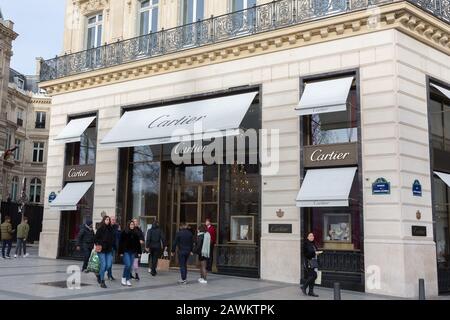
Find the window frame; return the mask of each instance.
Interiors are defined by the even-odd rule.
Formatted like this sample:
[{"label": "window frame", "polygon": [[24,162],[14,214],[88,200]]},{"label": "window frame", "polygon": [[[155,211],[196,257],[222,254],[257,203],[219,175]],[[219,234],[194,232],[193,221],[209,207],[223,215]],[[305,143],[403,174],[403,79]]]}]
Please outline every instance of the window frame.
[{"label": "window frame", "polygon": [[15,145],[17,148],[14,152],[14,160],[16,161],[20,161],[21,159],[21,152],[22,146],[21,148],[22,142],[22,140],[17,138],[15,138]]},{"label": "window frame", "polygon": [[[139,23],[138,24],[138,34],[139,36],[143,36],[148,34],[157,32],[159,27],[159,23],[160,13],[159,11],[160,7],[160,0],[158,0],[158,3],[154,4],[154,0],[141,0],[140,2],[139,0],[138,19]],[[146,33],[142,33],[142,17],[145,12],[148,12],[149,17],[148,20],[148,25],[146,26],[148,31]],[[156,10],[157,14],[156,15],[156,30],[152,30],[153,22],[153,10]],[[147,1],[149,1],[149,5],[146,7],[142,7],[142,4]]]},{"label": "window frame", "polygon": [[[42,163],[44,162],[44,158],[45,142],[41,141],[33,141],[33,147],[32,162],[35,163]],[[35,158],[35,154],[36,152],[36,156]],[[36,145],[37,143],[37,147]],[[42,148],[41,146],[42,144]]]},{"label": "window frame", "polygon": [[[46,120],[47,112],[45,111],[36,111],[36,117],[35,128],[38,129],[45,129],[46,125]],[[37,124],[42,124],[42,126],[41,126]]]},{"label": "window frame", "polygon": [[[185,13],[185,7],[189,8],[189,0],[181,0],[180,13],[181,11],[181,25],[186,25],[194,23],[200,20],[204,19],[205,13],[205,0],[192,0],[192,11],[193,15],[192,17],[192,21],[190,21],[186,18],[189,18]],[[203,9],[202,16],[198,18],[198,11],[197,13],[198,7],[198,1],[203,1],[203,6],[202,4]],[[190,10],[186,10],[188,13],[189,11]]]},{"label": "window frame", "polygon": [[[86,16],[86,36],[85,38],[86,50],[93,49],[100,47],[102,45],[103,31],[103,12],[97,12],[97,13]],[[89,33],[90,29],[94,29],[94,46],[90,47],[89,38]],[[88,21],[93,18],[95,18],[95,22],[91,23]],[[101,29],[99,33],[99,28]]]},{"label": "window frame", "polygon": [[[42,181],[40,178],[34,177],[30,182],[30,194],[29,198],[30,202],[35,203],[40,203],[41,201],[42,185]],[[37,192],[38,190],[39,187],[39,192]]]},{"label": "window frame", "polygon": [[12,201],[16,201],[17,199],[19,188],[19,178],[18,176],[14,176],[11,181],[11,195],[10,193],[11,199]]}]

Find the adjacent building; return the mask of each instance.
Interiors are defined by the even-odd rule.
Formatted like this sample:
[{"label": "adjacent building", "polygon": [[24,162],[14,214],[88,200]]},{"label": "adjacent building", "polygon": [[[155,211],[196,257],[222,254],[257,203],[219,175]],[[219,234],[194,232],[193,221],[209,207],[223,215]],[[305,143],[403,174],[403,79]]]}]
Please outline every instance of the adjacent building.
[{"label": "adjacent building", "polygon": [[[323,252],[319,259],[323,287],[339,281],[344,288],[401,297],[417,297],[419,278],[423,278],[430,296],[450,291],[449,185],[450,177],[447,122],[450,111],[450,22],[448,1],[391,0],[353,1],[150,0],[146,1],[70,0],[67,4],[63,55],[41,62],[40,85],[52,98],[45,197],[44,225],[40,240],[39,256],[54,258],[75,256],[74,240],[80,224],[91,218],[98,223],[104,214],[115,215],[123,226],[129,218],[138,217],[144,230],[155,219],[159,220],[170,244],[181,223],[187,222],[194,231],[208,216],[219,231],[214,252],[214,272],[294,283],[301,281],[303,270],[302,244],[308,232],[315,232],[317,245]],[[225,144],[252,132],[259,132],[258,147]],[[209,146],[224,141],[225,154],[218,156]],[[187,154],[190,163],[173,161],[179,156]],[[236,154],[246,155],[241,162]],[[193,257],[190,266],[198,265]]]},{"label": "adjacent building", "polygon": [[19,35],[13,31],[13,23],[0,17],[0,24],[0,55],[1,75],[0,80],[1,84],[0,91],[1,102],[0,107],[0,166],[1,170],[0,179],[0,198],[2,202],[11,202],[19,204],[26,204],[38,206],[43,204],[43,197],[45,185],[46,170],[47,146],[49,127],[51,98],[42,93],[38,86],[38,75],[26,76],[9,67],[12,54],[12,42]]}]

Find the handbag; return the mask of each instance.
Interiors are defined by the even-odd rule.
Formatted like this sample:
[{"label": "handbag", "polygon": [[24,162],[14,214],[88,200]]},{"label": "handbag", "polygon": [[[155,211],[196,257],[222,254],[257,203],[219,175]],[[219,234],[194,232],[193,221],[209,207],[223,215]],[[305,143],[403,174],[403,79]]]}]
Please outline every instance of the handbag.
[{"label": "handbag", "polygon": [[142,253],[140,259],[140,263],[143,264],[148,264],[149,262],[149,255],[151,254],[147,253]]},{"label": "handbag", "polygon": [[88,263],[87,270],[89,272],[93,272],[97,274],[98,274],[100,270],[100,260],[96,251],[94,250],[92,250]]},{"label": "handbag", "polygon": [[158,259],[157,266],[157,271],[169,271],[170,267],[170,259],[167,250],[164,250],[163,255],[162,257]]},{"label": "handbag", "polygon": [[321,285],[322,279],[322,271],[316,271],[317,277],[315,281],[316,286],[317,285]]}]

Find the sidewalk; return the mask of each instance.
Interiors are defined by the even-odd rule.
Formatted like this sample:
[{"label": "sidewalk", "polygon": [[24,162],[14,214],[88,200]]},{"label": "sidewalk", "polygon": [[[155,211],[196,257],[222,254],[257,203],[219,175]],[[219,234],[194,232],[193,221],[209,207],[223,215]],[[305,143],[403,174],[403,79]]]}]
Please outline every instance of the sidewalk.
[{"label": "sidewalk", "polygon": [[[333,289],[317,288],[316,292],[321,297],[313,298],[302,295],[297,285],[253,279],[210,274],[207,285],[197,283],[198,274],[193,272],[188,273],[189,284],[185,285],[177,285],[179,275],[177,271],[161,272],[156,277],[152,277],[145,268],[141,268],[140,273],[141,281],[133,281],[133,287],[129,288],[121,286],[120,280],[123,267],[119,265],[113,265],[113,274],[117,281],[106,281],[108,288],[104,289],[99,287],[93,274],[81,274],[81,289],[68,289],[66,283],[68,277],[67,268],[72,265],[80,266],[79,261],[45,259],[37,257],[37,247],[29,247],[30,257],[5,260],[0,258],[0,299],[60,299],[64,300],[73,299],[81,300],[94,298],[99,296],[103,299],[166,300],[225,300],[229,299],[238,300],[328,300],[333,299]],[[382,300],[393,299],[390,297],[373,295],[348,291],[342,291],[342,300]],[[442,296],[435,299],[450,299],[450,296]]]}]

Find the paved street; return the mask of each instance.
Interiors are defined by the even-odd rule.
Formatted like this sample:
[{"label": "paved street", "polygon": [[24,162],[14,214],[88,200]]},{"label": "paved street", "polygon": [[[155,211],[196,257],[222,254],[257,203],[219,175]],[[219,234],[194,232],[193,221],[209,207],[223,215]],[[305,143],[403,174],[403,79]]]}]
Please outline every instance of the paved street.
[{"label": "paved street", "polygon": [[[79,265],[78,261],[44,259],[37,257],[37,247],[29,248],[30,257],[7,260],[0,259],[0,299],[90,299],[101,296],[102,299],[128,299],[143,300],[147,299],[158,300],[200,300],[204,299],[221,300],[231,299],[300,300],[306,299],[317,300],[299,294],[298,286],[275,282],[218,275],[211,275],[207,285],[202,285],[197,282],[198,273],[191,272],[188,276],[189,284],[181,286],[176,283],[179,277],[177,271],[162,272],[156,277],[151,277],[146,268],[141,268],[141,278],[139,282],[133,281],[133,288],[121,287],[120,280],[122,269],[122,265],[114,265],[113,272],[117,280],[113,282],[107,281],[108,289],[100,289],[93,274],[82,274],[82,289],[72,290],[65,288],[67,277],[66,270],[69,265]],[[342,291],[342,300],[390,299],[388,297]],[[321,299],[333,299],[333,293],[331,289],[316,289]],[[439,299],[446,299],[450,297],[439,297]]]}]

